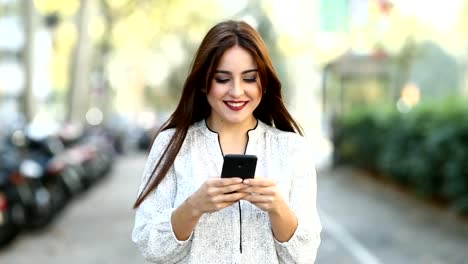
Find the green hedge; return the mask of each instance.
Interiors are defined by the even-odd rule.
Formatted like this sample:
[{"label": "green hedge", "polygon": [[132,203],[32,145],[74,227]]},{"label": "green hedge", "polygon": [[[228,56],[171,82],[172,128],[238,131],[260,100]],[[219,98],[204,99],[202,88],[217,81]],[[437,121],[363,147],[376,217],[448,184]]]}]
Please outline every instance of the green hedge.
[{"label": "green hedge", "polygon": [[401,184],[412,188],[420,195],[430,197],[440,197],[447,200],[457,211],[468,213],[468,102],[456,99],[451,99],[443,102],[422,104],[414,108],[408,113],[401,114],[392,107],[369,107],[355,110],[337,119],[335,126],[334,140],[337,161],[347,163],[386,175]]}]

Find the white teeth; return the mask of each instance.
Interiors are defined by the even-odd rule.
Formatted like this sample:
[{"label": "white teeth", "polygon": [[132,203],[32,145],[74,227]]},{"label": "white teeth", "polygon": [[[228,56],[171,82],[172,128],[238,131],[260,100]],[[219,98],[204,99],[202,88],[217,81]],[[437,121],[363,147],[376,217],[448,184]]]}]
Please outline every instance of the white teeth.
[{"label": "white teeth", "polygon": [[228,105],[234,107],[239,107],[245,104],[243,103],[245,102],[227,102]]}]

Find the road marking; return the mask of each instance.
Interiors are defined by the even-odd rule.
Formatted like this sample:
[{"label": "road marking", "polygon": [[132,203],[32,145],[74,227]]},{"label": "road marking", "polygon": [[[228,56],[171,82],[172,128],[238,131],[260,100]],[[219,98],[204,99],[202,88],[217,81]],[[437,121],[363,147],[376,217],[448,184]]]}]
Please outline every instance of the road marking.
[{"label": "road marking", "polygon": [[342,244],[357,261],[362,264],[379,264],[383,263],[355,238],[341,225],[330,216],[323,211],[324,210],[319,210],[322,223],[325,223],[324,228],[332,234],[338,242]]}]

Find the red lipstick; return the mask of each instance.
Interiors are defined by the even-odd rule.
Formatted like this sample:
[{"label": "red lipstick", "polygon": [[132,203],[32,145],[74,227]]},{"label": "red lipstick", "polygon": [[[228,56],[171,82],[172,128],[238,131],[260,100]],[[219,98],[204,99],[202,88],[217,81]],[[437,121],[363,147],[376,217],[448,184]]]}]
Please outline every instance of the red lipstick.
[{"label": "red lipstick", "polygon": [[235,111],[239,111],[243,109],[246,105],[249,102],[247,101],[224,101],[225,104],[230,110]]}]

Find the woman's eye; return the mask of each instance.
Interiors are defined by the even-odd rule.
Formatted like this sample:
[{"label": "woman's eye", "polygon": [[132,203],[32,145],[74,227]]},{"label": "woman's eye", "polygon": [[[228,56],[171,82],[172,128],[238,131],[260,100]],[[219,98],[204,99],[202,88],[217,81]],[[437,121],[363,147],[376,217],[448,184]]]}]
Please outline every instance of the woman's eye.
[{"label": "woman's eye", "polygon": [[256,77],[252,77],[254,78],[244,78],[244,81],[248,83],[252,83],[256,82]]},{"label": "woman's eye", "polygon": [[223,84],[228,82],[230,80],[226,78],[215,78],[215,81],[218,83]]}]

